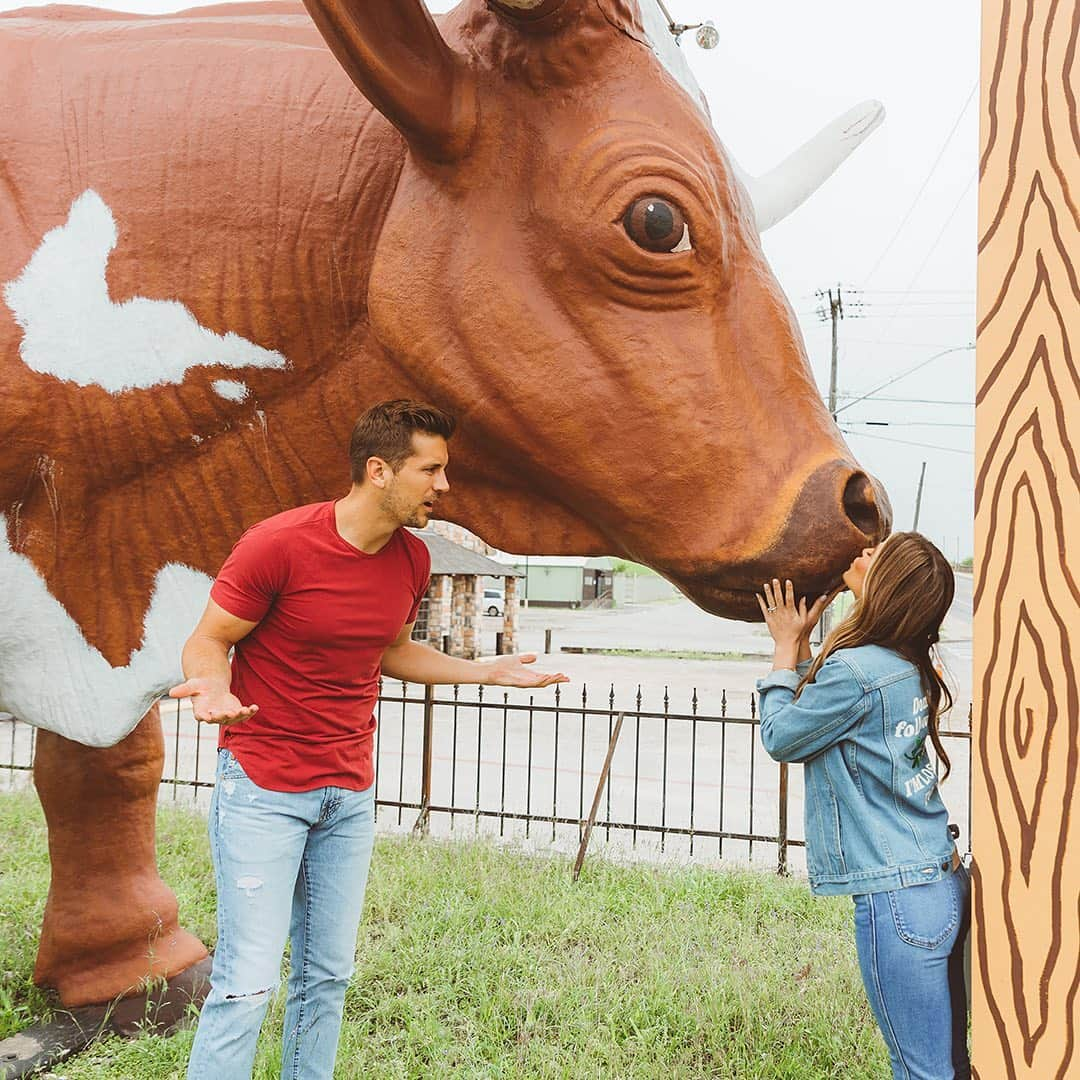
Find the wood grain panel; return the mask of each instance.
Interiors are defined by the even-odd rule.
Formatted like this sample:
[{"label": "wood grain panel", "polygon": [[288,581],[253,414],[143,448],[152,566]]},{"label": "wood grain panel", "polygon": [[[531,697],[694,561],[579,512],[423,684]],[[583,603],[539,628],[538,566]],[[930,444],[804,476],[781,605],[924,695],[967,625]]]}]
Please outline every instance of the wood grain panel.
[{"label": "wood grain panel", "polygon": [[979,1080],[1006,1077],[1066,1080],[1080,1075],[1077,1010],[1080,985],[1080,845],[1076,776],[1080,749],[1080,560],[1080,469],[1073,441],[1080,433],[1080,284],[1080,145],[1076,101],[1079,13],[1075,0],[984,0],[980,201],[975,596],[973,1065]]}]

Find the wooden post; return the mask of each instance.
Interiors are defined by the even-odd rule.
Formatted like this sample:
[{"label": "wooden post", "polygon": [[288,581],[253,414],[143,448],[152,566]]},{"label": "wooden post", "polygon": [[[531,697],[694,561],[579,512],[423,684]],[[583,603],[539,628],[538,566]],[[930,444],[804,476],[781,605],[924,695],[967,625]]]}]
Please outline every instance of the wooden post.
[{"label": "wooden post", "polygon": [[609,776],[611,764],[620,734],[625,713],[619,712],[616,721],[610,740],[607,754],[601,770],[589,815],[585,823],[579,847],[572,874],[572,880],[576,882],[580,874],[599,808],[600,801]]},{"label": "wooden post", "polygon": [[422,768],[420,803],[420,810],[412,831],[414,835],[427,836],[429,829],[433,755],[434,686],[425,685],[424,693]]},{"label": "wooden post", "polygon": [[920,515],[922,497],[927,463],[924,460],[921,465],[920,477],[918,482],[912,530],[917,532]]},{"label": "wooden post", "polygon": [[1080,767],[1080,377],[1080,147],[1077,136],[1077,7],[1057,0],[984,0],[980,158],[975,521],[973,788],[973,1066],[979,1080],[1062,1080],[1080,1075]]},{"label": "wooden post", "polygon": [[788,841],[789,767],[788,762],[780,762],[779,769],[778,843],[777,871],[780,876],[786,876],[788,872]]}]

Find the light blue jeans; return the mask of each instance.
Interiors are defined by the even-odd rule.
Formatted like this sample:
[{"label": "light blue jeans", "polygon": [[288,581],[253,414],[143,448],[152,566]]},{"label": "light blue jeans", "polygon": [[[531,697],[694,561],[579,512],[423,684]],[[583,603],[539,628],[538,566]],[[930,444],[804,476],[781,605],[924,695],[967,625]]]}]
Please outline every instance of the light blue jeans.
[{"label": "light blue jeans", "polygon": [[251,782],[230,750],[218,750],[216,783],[209,814],[209,833],[216,880],[218,932],[209,994],[202,1009],[187,1072],[188,1080],[250,1080],[259,1031],[271,996],[277,987],[286,937],[291,938],[291,968],[288,980],[281,1073],[282,1080],[328,1080],[332,1076],[340,1031],[345,990],[353,971],[357,933],[374,839],[374,788],[360,792],[331,787],[298,793],[268,791]]},{"label": "light blue jeans", "polygon": [[967,1044],[967,1005],[964,975],[964,945],[969,926],[969,874],[964,866],[936,882],[854,897],[856,944],[862,977],[870,1004],[888,1048],[894,1080],[967,1080],[971,1076]]}]

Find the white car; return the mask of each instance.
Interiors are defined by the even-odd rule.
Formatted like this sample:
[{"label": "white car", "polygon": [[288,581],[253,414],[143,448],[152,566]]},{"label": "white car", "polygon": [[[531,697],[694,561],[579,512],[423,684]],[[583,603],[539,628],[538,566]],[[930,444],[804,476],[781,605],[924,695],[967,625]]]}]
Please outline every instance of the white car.
[{"label": "white car", "polygon": [[490,616],[500,616],[504,613],[505,599],[505,593],[496,589],[484,589],[483,594],[483,609],[486,614]]}]

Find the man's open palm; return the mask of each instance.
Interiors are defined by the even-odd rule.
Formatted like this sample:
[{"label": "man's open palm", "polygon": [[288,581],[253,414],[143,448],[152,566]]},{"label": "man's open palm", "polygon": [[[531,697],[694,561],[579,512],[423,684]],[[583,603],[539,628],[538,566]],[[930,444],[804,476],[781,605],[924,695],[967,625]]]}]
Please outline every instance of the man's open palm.
[{"label": "man's open palm", "polygon": [[534,670],[526,666],[535,663],[537,658],[535,654],[520,654],[518,655],[501,657],[491,663],[489,684],[509,687],[530,688],[542,688],[553,684],[570,682],[568,676],[562,673],[545,673]]},{"label": "man's open palm", "polygon": [[211,724],[228,725],[240,722],[253,716],[258,710],[258,706],[253,704],[245,706],[230,692],[214,685],[212,681],[198,678],[192,678],[170,689],[169,696],[176,699],[190,698],[194,715],[197,721]]}]

